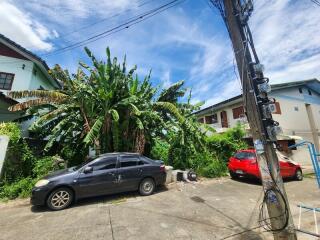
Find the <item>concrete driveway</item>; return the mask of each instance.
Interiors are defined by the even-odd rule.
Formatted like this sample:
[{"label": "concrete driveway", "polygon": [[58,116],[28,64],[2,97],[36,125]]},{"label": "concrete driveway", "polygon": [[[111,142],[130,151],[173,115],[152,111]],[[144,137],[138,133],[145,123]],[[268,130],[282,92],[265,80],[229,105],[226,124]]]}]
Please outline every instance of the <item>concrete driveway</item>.
[{"label": "concrete driveway", "polygon": [[[227,178],[207,180],[193,184],[178,183],[169,185],[168,189],[161,189],[152,196],[142,197],[134,193],[125,194],[109,197],[97,198],[81,201],[72,207],[62,211],[54,212],[48,211],[44,208],[35,208],[30,206],[26,200],[20,200],[0,205],[0,239],[27,240],[37,240],[54,239],[65,240],[103,239],[107,240],[136,239],[250,239],[272,239],[271,233],[263,233],[263,229],[255,228],[257,224],[258,209],[262,197],[261,186],[254,182],[235,181]],[[297,204],[301,202],[307,205],[319,207],[320,191],[317,187],[314,179],[306,179],[301,182],[291,181],[285,183],[295,221],[297,224],[298,211]],[[312,227],[313,217],[312,213],[306,213],[303,223],[310,230],[314,231]],[[305,235],[299,234],[299,239],[316,239]]]}]

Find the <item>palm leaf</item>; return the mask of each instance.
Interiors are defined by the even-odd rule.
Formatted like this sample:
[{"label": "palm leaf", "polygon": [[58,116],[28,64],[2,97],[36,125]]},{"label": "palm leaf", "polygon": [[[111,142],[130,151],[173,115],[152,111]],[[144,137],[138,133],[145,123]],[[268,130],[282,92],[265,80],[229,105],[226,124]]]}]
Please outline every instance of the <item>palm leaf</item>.
[{"label": "palm leaf", "polygon": [[85,138],[84,137],[84,142],[87,144],[94,142],[94,140],[98,138],[100,130],[103,124],[104,117],[99,117],[95,122],[88,133],[87,134]]},{"label": "palm leaf", "polygon": [[119,116],[118,112],[114,109],[112,109],[108,112],[110,112],[114,121],[118,122],[119,120]]},{"label": "palm leaf", "polygon": [[16,99],[26,98],[31,97],[40,98],[44,98],[55,101],[58,100],[63,100],[67,98],[68,96],[56,90],[30,90],[26,90],[22,91],[10,91],[6,94],[10,97]]},{"label": "palm leaf", "polygon": [[185,118],[180,114],[179,110],[174,104],[167,102],[155,102],[153,105],[155,108],[156,109],[162,110],[166,112],[168,112],[174,116],[180,123],[184,123],[185,122]]},{"label": "palm leaf", "polygon": [[37,106],[45,104],[50,104],[51,102],[50,100],[46,99],[34,99],[30,100],[20,103],[14,105],[9,107],[8,110],[11,111],[19,111],[24,110],[30,107]]}]

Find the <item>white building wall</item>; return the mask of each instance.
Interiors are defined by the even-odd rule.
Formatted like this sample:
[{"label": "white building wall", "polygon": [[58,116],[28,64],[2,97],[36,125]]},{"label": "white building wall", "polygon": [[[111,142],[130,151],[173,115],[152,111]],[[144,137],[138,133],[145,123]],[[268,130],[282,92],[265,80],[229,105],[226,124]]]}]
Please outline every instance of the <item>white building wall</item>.
[{"label": "white building wall", "polygon": [[[280,104],[281,114],[273,114],[273,119],[279,122],[284,134],[289,135],[294,135],[299,136],[303,138],[303,140],[313,142],[313,139],[309,121],[306,109],[306,104],[310,104],[313,114],[313,116],[319,133],[320,125],[320,95],[315,92],[310,90],[312,95],[310,96],[306,87],[302,87],[302,93],[299,92],[299,88],[295,87],[297,88],[293,88],[275,91],[270,94],[270,96],[275,98]],[[309,152],[307,147],[299,147],[298,149],[293,151],[290,157],[294,160],[305,166],[311,166],[312,164]]]},{"label": "white building wall", "polygon": [[[0,72],[12,73],[15,74],[11,90],[24,90],[29,89],[29,88],[31,81],[32,76],[33,66],[34,65],[32,61],[19,59],[10,57],[2,56],[0,56]],[[8,91],[0,89],[0,91],[2,91],[5,95]],[[23,66],[24,64],[24,68],[23,70]]]},{"label": "white building wall", "polygon": [[[310,89],[312,95],[309,95],[308,88],[302,86],[302,93],[300,93],[298,87],[293,87],[291,88],[286,88],[278,90],[275,90],[270,93],[270,97],[273,97],[280,104],[281,114],[273,114],[274,120],[279,122],[284,134],[287,135],[295,135],[303,138],[303,140],[313,142],[313,140],[310,125],[306,109],[306,104],[310,104],[311,106],[314,118],[317,128],[320,134],[320,95]],[[228,106],[223,107],[214,111],[209,111],[204,114],[198,115],[199,118],[217,113],[218,123],[209,125],[216,129],[218,133],[226,130],[226,128],[222,128],[221,123],[221,117],[220,115],[221,111],[226,111],[227,113],[229,127],[234,127],[238,121],[245,122],[245,119],[234,119],[232,109],[242,105],[242,101],[240,99],[239,102]],[[290,157],[304,166],[311,166],[311,160],[307,147],[300,147],[296,150],[293,150]]]},{"label": "white building wall", "polygon": [[48,90],[55,89],[51,82],[49,82],[46,76],[40,70],[35,64],[34,66],[32,76],[29,87],[28,89],[33,90],[38,89],[41,87]]},{"label": "white building wall", "polygon": [[[15,74],[12,86],[11,91],[28,90],[35,90],[41,87],[45,89],[55,89],[54,85],[53,85],[38,67],[32,61],[19,59],[5,56],[0,56],[0,72],[3,72]],[[13,119],[18,115],[5,111],[9,106],[5,103],[0,102],[0,108],[2,108],[5,113],[0,117],[0,121],[9,120]],[[22,132],[23,136],[28,137],[28,129],[34,120],[32,119],[21,123]],[[7,90],[0,89],[4,94],[7,94]],[[15,99],[20,102],[26,99]]]},{"label": "white building wall", "polygon": [[233,113],[232,109],[242,106],[242,102],[239,102],[223,108],[210,112],[205,113],[207,114],[200,115],[197,117],[203,117],[214,114],[217,114],[217,118],[218,122],[213,124],[209,124],[209,125],[217,130],[217,132],[221,132],[226,130],[227,128],[222,128],[221,113],[222,111],[226,111],[227,115],[228,123],[228,128],[230,128],[235,127],[239,122],[244,123],[248,122],[245,120],[247,119],[239,119],[241,118],[235,119],[233,117]]}]

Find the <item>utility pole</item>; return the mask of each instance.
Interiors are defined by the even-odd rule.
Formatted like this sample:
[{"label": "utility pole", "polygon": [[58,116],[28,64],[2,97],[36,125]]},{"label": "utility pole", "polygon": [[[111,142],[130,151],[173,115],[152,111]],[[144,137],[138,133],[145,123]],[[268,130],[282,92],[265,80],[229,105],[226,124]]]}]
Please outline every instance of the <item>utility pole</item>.
[{"label": "utility pole", "polygon": [[297,238],[282,178],[280,174],[278,158],[275,150],[277,142],[276,134],[279,130],[278,123],[272,119],[272,114],[275,110],[274,100],[268,99],[268,93],[270,90],[269,80],[263,76],[263,67],[260,63],[255,50],[250,29],[248,25],[248,20],[253,10],[253,4],[251,0],[210,0],[213,5],[218,8],[222,16],[227,27],[234,51],[243,90],[243,100],[246,114],[250,127],[257,155],[257,159],[261,176],[265,196],[263,200],[267,207],[268,219],[260,215],[260,225],[273,232],[274,239],[279,240],[296,240]]}]

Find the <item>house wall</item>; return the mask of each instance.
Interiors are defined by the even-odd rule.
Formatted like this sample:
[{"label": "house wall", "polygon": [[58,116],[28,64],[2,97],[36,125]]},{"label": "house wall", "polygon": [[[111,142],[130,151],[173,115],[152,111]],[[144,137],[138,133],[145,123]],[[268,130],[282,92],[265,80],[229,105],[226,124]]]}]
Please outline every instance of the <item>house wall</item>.
[{"label": "house wall", "polygon": [[57,88],[50,82],[49,82],[47,78],[39,68],[34,64],[33,69],[32,75],[29,87],[30,91],[32,89],[38,89],[41,87],[48,90]]},{"label": "house wall", "polygon": [[308,117],[306,109],[306,104],[310,104],[312,109],[317,128],[320,129],[320,95],[315,92],[310,90],[312,95],[308,95],[307,88],[302,88],[303,92],[301,95],[299,92],[299,88],[289,88],[291,89],[278,90],[271,93],[270,96],[275,98],[280,104],[281,114],[273,114],[273,118],[280,123],[284,133],[290,135],[300,135],[311,134],[311,131]]},{"label": "house wall", "polygon": [[[283,134],[300,136],[305,140],[314,143],[311,130],[309,121],[306,109],[306,104],[310,104],[318,133],[319,135],[320,123],[320,95],[313,91],[305,87],[301,87],[303,93],[300,93],[298,86],[293,88],[279,90],[271,92],[270,96],[275,98],[280,104],[281,114],[273,114],[273,118],[280,123],[281,129],[282,127]],[[308,165],[311,166],[311,161],[309,153],[307,147],[300,147],[296,150],[293,150],[289,156],[294,160],[306,166]],[[310,90],[312,95],[309,95],[308,90]]]},{"label": "house wall", "polygon": [[[11,90],[13,91],[26,90],[35,90],[41,87],[45,89],[55,89],[55,87],[48,79],[38,67],[31,61],[19,58],[15,58],[6,56],[0,56],[0,72],[12,73],[15,74]],[[0,122],[7,121],[11,121],[17,118],[20,114],[9,112],[8,110],[9,104],[5,102],[0,101]],[[32,120],[25,121],[21,123],[22,132],[23,136],[28,137],[28,129],[34,120],[35,119],[30,119]],[[7,90],[0,89],[2,93],[7,94]],[[20,103],[26,99],[17,99]],[[22,68],[24,63],[24,69]]]},{"label": "house wall", "polygon": [[[15,58],[0,55],[0,72],[12,73],[15,74],[11,90],[24,90],[29,89],[29,88],[31,81],[32,76],[33,66],[34,65],[32,61]],[[5,95],[8,91],[0,89],[0,91],[2,91]],[[23,68],[23,64],[25,65],[24,70]]]},{"label": "house wall", "polygon": [[222,132],[226,130],[226,128],[222,128],[221,113],[222,111],[226,111],[227,115],[228,123],[228,127],[231,128],[236,126],[239,122],[242,123],[247,123],[247,120],[244,118],[233,119],[233,113],[232,109],[239,107],[240,107],[243,105],[241,99],[239,99],[239,101],[228,106],[212,111],[210,111],[210,110],[205,113],[198,115],[198,118],[203,118],[206,116],[212,115],[213,114],[217,114],[217,118],[218,122],[213,124],[207,124],[210,126],[216,129],[218,133],[219,132]]},{"label": "house wall", "polygon": [[[286,88],[272,91],[269,95],[277,100],[276,101],[280,104],[281,114],[273,114],[274,121],[278,121],[285,135],[295,135],[301,137],[307,141],[313,142],[313,139],[309,121],[305,105],[310,103],[318,133],[320,134],[320,95],[306,87],[301,87],[302,93],[299,92],[299,87],[293,87],[291,88]],[[234,119],[232,109],[242,105],[242,101],[241,99],[236,103],[219,108],[218,108],[213,111],[209,109],[207,112],[199,114],[198,117],[199,118],[217,113],[218,123],[209,125],[216,129],[218,133],[226,130],[221,127],[221,121],[220,112],[224,110],[227,112],[229,127],[233,127],[240,121],[246,124],[246,119]],[[311,166],[311,160],[307,147],[300,147],[296,150],[294,150],[288,155],[294,160],[305,166],[307,165]],[[310,96],[308,90],[312,91]]]}]

